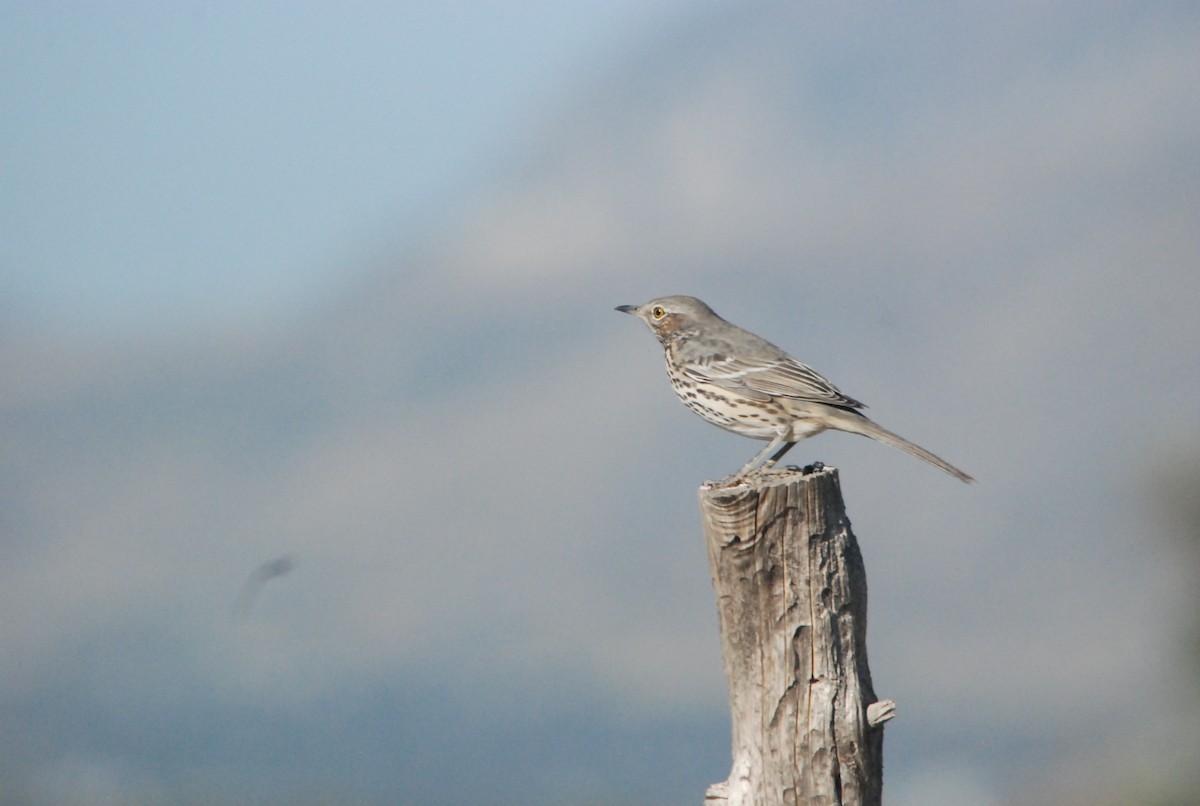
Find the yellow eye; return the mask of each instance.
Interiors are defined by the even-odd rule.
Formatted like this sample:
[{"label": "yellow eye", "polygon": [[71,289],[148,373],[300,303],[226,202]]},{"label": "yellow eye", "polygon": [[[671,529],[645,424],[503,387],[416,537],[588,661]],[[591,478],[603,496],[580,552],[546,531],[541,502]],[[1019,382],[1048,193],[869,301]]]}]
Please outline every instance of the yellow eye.
[{"label": "yellow eye", "polygon": [[661,306],[655,306],[652,310],[652,316],[656,319],[662,319],[666,314],[665,309]]}]

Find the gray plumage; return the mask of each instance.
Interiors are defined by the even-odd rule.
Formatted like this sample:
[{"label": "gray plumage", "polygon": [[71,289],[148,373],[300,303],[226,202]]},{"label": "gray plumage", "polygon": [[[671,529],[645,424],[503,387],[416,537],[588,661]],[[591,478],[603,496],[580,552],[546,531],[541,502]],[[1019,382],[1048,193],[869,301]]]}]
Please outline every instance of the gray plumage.
[{"label": "gray plumage", "polygon": [[616,309],[642,319],[661,342],[672,387],[685,405],[708,421],[737,434],[769,441],[767,446],[731,478],[736,481],[753,471],[770,469],[797,441],[830,429],[863,435],[897,448],[921,459],[968,483],[974,479],[923,448],[878,425],[860,412],[866,405],[846,395],[810,367],[804,365],[773,344],[722,319],[701,300],[686,295],[657,298],[640,306],[624,305]]}]

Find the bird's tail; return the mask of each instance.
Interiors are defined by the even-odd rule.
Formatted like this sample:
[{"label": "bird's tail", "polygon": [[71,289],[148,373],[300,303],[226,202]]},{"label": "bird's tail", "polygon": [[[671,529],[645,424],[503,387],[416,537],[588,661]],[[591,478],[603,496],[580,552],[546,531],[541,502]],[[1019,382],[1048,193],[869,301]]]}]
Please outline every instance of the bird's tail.
[{"label": "bird's tail", "polygon": [[929,451],[884,428],[858,412],[839,412],[834,427],[841,430],[866,436],[903,451],[913,456],[923,460],[966,483],[971,483],[975,479]]}]

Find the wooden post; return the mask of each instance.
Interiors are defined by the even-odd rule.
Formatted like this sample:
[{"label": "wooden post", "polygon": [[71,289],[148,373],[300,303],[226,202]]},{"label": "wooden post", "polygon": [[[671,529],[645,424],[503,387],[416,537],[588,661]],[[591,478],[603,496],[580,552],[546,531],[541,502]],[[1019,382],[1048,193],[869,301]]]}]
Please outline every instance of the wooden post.
[{"label": "wooden post", "polygon": [[843,504],[836,469],[824,468],[806,474],[796,471],[769,473],[733,487],[702,485],[699,496],[715,592],[731,708],[733,764],[729,780],[710,786],[705,802],[707,806],[876,806],[882,801],[882,724],[895,715],[892,701],[875,701],[866,655],[867,586],[864,565]]}]

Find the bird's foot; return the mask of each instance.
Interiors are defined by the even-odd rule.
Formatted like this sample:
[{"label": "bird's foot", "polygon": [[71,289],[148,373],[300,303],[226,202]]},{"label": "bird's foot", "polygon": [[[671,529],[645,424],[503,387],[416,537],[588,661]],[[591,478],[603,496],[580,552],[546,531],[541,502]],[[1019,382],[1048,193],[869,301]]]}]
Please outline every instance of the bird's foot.
[{"label": "bird's foot", "polygon": [[715,488],[724,488],[737,486],[746,481],[751,474],[739,472],[725,477],[717,481],[708,483],[708,486]]},{"label": "bird's foot", "polygon": [[781,468],[769,462],[754,468],[741,470],[716,482],[709,483],[709,487],[716,488],[733,487],[748,481],[766,476],[787,473],[800,473],[806,476],[822,472],[826,467],[823,462],[817,461],[802,467],[798,465],[790,464]]},{"label": "bird's foot", "polygon": [[802,466],[794,464],[789,464],[781,468],[770,464],[766,464],[752,472],[764,475],[772,473],[776,474],[789,473],[800,473],[807,476],[823,471],[826,467],[823,462],[818,461],[807,465]]}]

